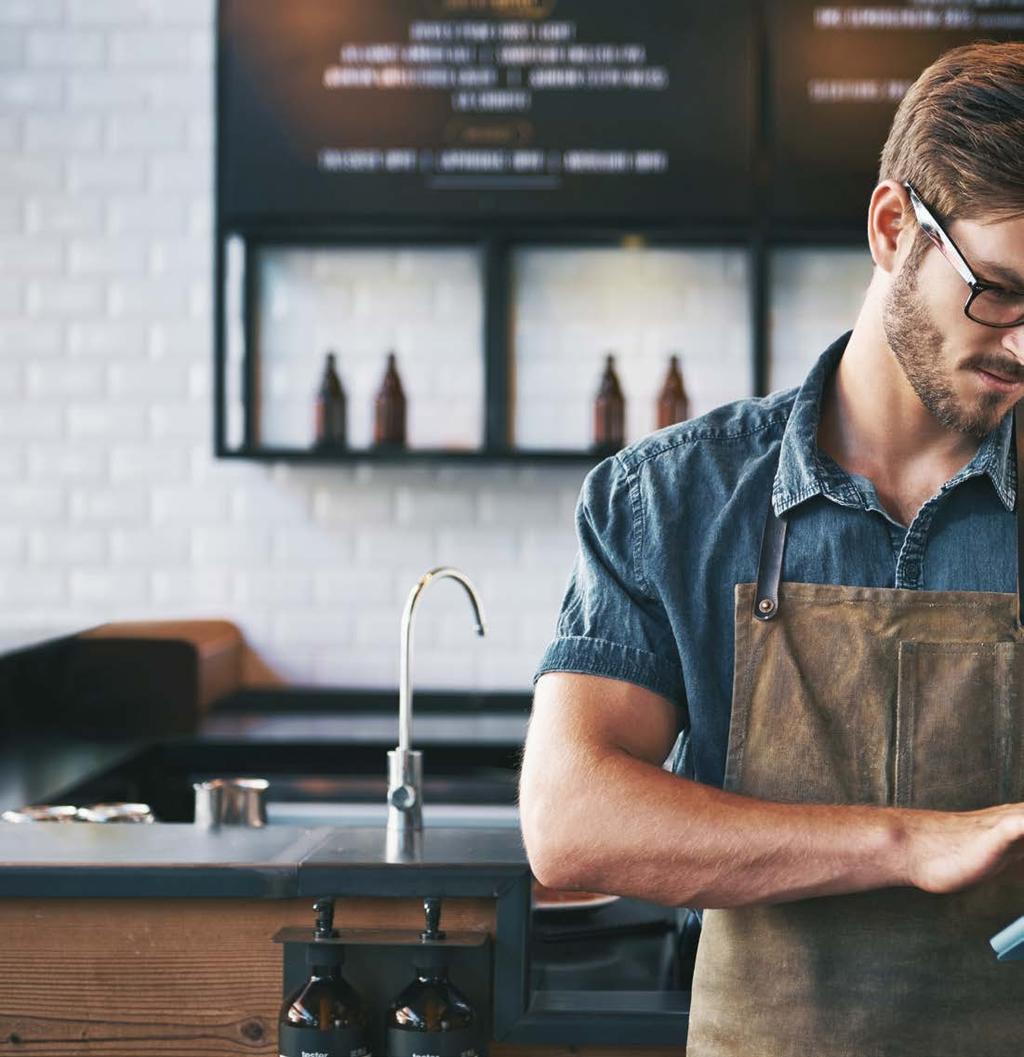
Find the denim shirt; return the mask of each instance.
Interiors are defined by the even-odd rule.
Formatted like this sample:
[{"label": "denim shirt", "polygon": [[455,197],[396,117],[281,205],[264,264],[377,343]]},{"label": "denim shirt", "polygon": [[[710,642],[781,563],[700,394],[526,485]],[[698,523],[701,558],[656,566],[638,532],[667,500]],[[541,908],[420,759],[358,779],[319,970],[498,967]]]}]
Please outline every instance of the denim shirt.
[{"label": "denim shirt", "polygon": [[869,479],[842,469],[816,443],[823,389],[851,337],[848,331],[823,353],[801,387],[728,404],[703,416],[653,433],[596,465],[585,478],[576,507],[577,553],[552,639],[535,672],[570,671],[625,680],[658,693],[677,706],[677,741],[665,768],[719,788],[723,782],[732,700],[735,584],[754,582],[768,499],[788,524],[783,576],[787,581],[885,588],[1011,592],[1016,591],[1015,457],[1012,453],[1012,412],[983,440],[973,458],[922,506],[907,529],[885,512]]}]

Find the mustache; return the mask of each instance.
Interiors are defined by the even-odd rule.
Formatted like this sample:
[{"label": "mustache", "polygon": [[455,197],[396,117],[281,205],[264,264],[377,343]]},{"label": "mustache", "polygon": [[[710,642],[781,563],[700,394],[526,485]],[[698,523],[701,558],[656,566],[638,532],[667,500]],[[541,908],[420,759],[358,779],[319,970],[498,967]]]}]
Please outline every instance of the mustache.
[{"label": "mustache", "polygon": [[968,360],[964,366],[971,369],[981,369],[1002,378],[1017,382],[1024,381],[1024,365],[1014,360],[1008,360],[988,358]]}]

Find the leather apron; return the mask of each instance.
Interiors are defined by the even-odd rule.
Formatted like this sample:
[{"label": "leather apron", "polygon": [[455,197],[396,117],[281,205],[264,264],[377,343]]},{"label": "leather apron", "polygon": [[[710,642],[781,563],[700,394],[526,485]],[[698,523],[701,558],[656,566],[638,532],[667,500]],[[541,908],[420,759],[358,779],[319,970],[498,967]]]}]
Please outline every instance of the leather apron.
[{"label": "leather apron", "polygon": [[[874,805],[961,811],[1024,800],[1024,631],[1020,620],[1024,607],[1021,422],[1015,410],[1017,468],[1018,594],[961,591],[937,592],[780,582],[786,526],[769,505],[756,584],[736,584],[734,689],[724,789],[770,801]],[[999,963],[987,940],[1024,912],[1024,883],[996,878],[954,895],[936,895],[906,886],[760,906],[706,910],[696,958],[687,1057],[1020,1057],[1024,1052],[1024,962]]]}]

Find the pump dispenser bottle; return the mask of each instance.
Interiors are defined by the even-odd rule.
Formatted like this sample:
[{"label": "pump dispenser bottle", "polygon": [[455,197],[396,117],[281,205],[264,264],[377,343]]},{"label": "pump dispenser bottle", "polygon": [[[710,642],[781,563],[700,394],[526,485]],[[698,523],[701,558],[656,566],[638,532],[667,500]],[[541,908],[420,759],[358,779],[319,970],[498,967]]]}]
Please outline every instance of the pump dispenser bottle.
[{"label": "pump dispenser bottle", "polygon": [[438,929],[441,906],[440,899],[427,898],[424,902],[428,928],[419,935],[424,944],[415,950],[413,961],[415,977],[397,996],[389,1006],[386,1024],[388,1057],[483,1057],[479,1017],[465,997],[448,978],[448,955],[444,946],[437,944],[446,934]]},{"label": "pump dispenser bottle", "polygon": [[310,975],[306,982],[284,1002],[279,1018],[279,1057],[372,1057],[367,1030],[367,1017],[361,997],[342,975],[341,967],[344,961],[344,947],[337,943],[338,932],[333,927],[334,903],[329,899],[319,899],[314,905],[317,916],[313,938],[306,948]]}]

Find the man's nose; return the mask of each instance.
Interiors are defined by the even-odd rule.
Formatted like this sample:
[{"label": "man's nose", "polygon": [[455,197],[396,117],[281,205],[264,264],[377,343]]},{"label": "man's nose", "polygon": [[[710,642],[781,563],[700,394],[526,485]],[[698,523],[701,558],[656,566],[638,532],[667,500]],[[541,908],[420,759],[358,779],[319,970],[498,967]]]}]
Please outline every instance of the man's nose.
[{"label": "man's nose", "polygon": [[1014,327],[1006,328],[1003,333],[1002,342],[1002,346],[1016,358],[1021,365],[1024,365],[1024,322],[1023,324]]}]

